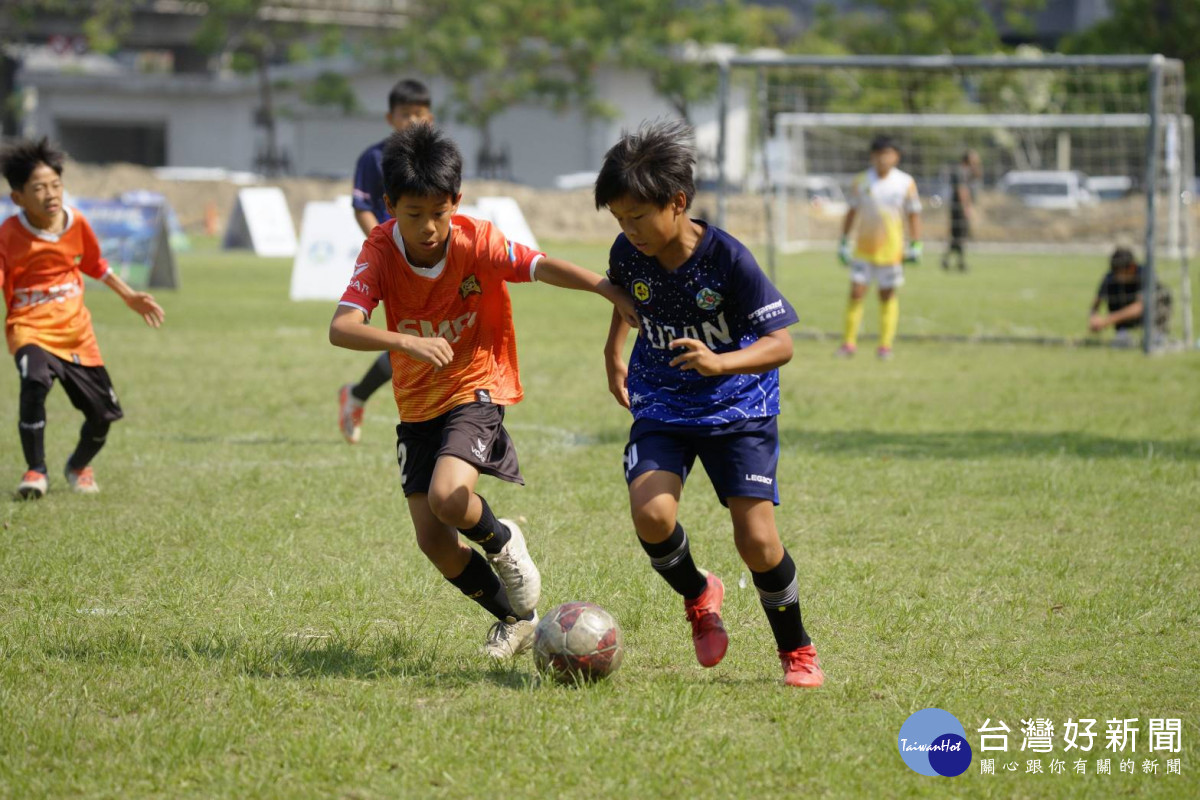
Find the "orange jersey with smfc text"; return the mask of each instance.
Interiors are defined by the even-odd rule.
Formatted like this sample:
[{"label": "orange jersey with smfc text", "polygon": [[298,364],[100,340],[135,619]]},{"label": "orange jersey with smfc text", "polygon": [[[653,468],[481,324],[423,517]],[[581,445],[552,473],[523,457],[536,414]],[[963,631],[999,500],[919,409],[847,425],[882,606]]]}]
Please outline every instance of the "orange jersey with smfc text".
[{"label": "orange jersey with smfc text", "polygon": [[369,316],[380,301],[385,307],[388,330],[422,337],[443,337],[450,343],[454,354],[451,363],[440,370],[401,353],[391,352],[394,394],[402,421],[417,422],[432,419],[459,405],[479,401],[511,406],[522,399],[510,298],[505,283],[532,281],[537,262],[544,254],[506,239],[490,222],[457,215],[453,218],[445,259],[429,269],[415,268],[407,262],[402,238],[393,219],[376,227],[365,242],[340,305],[356,308]]},{"label": "orange jersey with smfc text", "polygon": [[66,208],[67,224],[62,233],[52,234],[33,228],[22,211],[0,224],[0,271],[6,310],[6,337],[10,354],[31,343],[65,360],[86,366],[101,366],[103,362],[92,326],[90,313],[84,304],[83,274],[101,280],[109,271],[95,234],[86,219],[76,209]]}]

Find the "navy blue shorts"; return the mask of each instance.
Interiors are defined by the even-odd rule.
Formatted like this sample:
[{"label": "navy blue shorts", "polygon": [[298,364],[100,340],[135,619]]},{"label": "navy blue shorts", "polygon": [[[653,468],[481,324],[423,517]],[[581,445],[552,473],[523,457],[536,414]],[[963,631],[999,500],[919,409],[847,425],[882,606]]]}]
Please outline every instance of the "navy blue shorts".
[{"label": "navy blue shorts", "polygon": [[626,482],[630,483],[642,473],[658,470],[676,473],[684,484],[698,456],[722,505],[728,506],[729,497],[749,497],[767,499],[779,505],[776,475],[779,453],[777,422],[775,416],[711,426],[693,426],[669,424],[645,419],[634,421],[624,458]]}]

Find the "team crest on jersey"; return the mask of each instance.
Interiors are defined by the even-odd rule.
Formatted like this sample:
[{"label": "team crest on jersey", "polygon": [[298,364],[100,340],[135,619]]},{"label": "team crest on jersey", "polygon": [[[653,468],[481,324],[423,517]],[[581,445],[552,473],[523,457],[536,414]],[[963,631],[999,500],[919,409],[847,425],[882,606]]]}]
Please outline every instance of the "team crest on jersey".
[{"label": "team crest on jersey", "polygon": [[708,288],[703,288],[696,294],[696,302],[700,309],[707,310],[712,310],[718,307],[723,300],[722,295]]},{"label": "team crest on jersey", "polygon": [[461,284],[459,290],[461,297],[465,300],[470,294],[477,293],[482,294],[482,290],[475,274],[471,274],[464,279]]},{"label": "team crest on jersey", "polygon": [[651,296],[650,286],[645,281],[637,280],[632,285],[632,293],[636,300],[640,302],[645,302],[649,300]]}]

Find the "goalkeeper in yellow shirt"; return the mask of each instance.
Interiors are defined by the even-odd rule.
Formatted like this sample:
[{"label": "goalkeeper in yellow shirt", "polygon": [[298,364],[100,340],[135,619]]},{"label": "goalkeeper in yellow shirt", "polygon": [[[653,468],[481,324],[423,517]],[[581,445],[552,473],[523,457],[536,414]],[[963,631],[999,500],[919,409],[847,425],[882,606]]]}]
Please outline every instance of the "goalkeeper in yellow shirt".
[{"label": "goalkeeper in yellow shirt", "polygon": [[[865,296],[872,281],[877,282],[880,301],[880,331],[877,355],[881,360],[890,359],[898,325],[899,305],[896,293],[904,281],[902,263],[917,263],[921,257],[920,218],[921,205],[915,181],[912,176],[897,168],[900,158],[899,148],[891,136],[879,135],[872,141],[870,149],[870,168],[855,177],[849,198],[850,207],[845,217],[838,256],[842,264],[850,266],[852,283],[845,318],[843,343],[837,352],[839,357],[851,357],[857,352],[857,337],[864,310]],[[857,221],[858,227],[856,240],[852,249],[849,236]],[[909,240],[905,247],[904,220],[908,222]]]}]

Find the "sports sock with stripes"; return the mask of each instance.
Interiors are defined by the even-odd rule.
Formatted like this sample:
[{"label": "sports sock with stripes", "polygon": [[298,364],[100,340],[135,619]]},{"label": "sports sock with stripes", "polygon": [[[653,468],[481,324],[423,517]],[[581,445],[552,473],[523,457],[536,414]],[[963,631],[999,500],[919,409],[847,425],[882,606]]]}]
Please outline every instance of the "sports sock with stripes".
[{"label": "sports sock with stripes", "polygon": [[671,535],[663,542],[655,543],[647,543],[639,538],[640,544],[650,558],[652,566],[668,583],[674,590],[686,599],[693,600],[701,595],[707,586],[707,579],[696,567],[690,553],[690,548],[687,536],[681,525],[677,523]]},{"label": "sports sock with stripes", "polygon": [[811,641],[803,625],[799,604],[797,574],[793,560],[785,549],[781,562],[773,568],[764,572],[752,572],[753,581],[780,651],[789,651],[808,645]]}]

